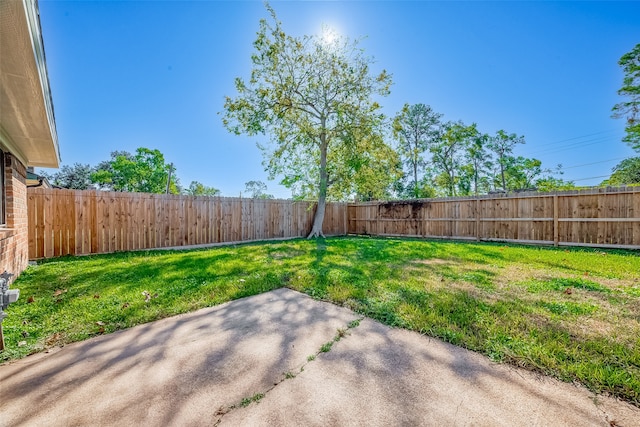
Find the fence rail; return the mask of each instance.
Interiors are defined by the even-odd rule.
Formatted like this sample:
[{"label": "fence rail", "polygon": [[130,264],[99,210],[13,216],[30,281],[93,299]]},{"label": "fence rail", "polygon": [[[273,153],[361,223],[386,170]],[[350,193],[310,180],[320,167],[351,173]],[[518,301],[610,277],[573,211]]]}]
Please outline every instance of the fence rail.
[{"label": "fence rail", "polygon": [[556,246],[581,246],[640,249],[640,187],[618,187],[543,194],[535,193],[443,199],[433,199],[406,201],[355,203],[348,205],[348,233],[387,236],[412,236],[453,239],[515,242],[529,244],[552,244]]},{"label": "fence rail", "polygon": [[[30,188],[28,192],[29,244],[29,259],[47,258],[65,255],[93,254],[148,249],[283,238],[303,237],[310,232],[315,208],[315,203],[280,200],[199,197],[151,194]],[[326,235],[343,235],[347,233],[347,208],[345,203],[329,203],[327,207],[323,228]]]}]

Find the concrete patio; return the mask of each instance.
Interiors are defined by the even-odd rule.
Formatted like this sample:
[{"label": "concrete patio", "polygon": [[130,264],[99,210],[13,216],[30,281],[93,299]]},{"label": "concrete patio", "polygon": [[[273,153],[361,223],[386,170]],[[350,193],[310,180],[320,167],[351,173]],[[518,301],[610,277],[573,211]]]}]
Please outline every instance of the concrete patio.
[{"label": "concrete patio", "polygon": [[[0,426],[34,426],[105,425],[132,426],[204,425],[365,426],[413,425],[542,426],[640,426],[640,408],[594,393],[585,389],[505,365],[499,365],[478,354],[411,332],[390,328],[368,319],[350,323],[362,317],[346,309],[314,300],[305,295],[285,288],[99,337],[0,366]],[[327,352],[319,352],[322,345],[333,340],[339,329],[346,332]]]}]

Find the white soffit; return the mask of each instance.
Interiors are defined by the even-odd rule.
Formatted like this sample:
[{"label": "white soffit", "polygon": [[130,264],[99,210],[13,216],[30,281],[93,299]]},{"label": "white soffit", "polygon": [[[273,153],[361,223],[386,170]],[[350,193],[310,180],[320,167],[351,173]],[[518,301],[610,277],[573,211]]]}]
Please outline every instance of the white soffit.
[{"label": "white soffit", "polygon": [[52,100],[50,90],[36,0],[0,0],[0,142],[6,150],[14,154],[28,166],[58,167],[60,159]]}]

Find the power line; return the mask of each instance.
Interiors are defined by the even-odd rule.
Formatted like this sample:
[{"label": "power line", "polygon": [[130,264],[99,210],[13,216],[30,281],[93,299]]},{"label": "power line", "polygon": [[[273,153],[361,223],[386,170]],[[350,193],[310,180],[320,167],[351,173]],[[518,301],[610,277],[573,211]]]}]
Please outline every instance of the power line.
[{"label": "power line", "polygon": [[572,141],[579,139],[591,137],[597,135],[605,134],[606,133],[617,132],[617,130],[606,130],[608,131],[603,131],[597,132],[590,134],[585,135],[566,139],[553,142],[546,143],[537,145],[537,147],[542,147],[550,145],[555,145],[563,143],[563,142]]},{"label": "power line", "polygon": [[562,167],[561,169],[563,170],[576,168],[593,165],[598,164],[605,163],[618,160],[624,159],[627,157],[620,157],[616,158],[589,163],[585,164],[575,165],[567,167]]},{"label": "power line", "polygon": [[606,138],[595,139],[569,144],[556,149],[556,147],[549,149],[536,151],[529,153],[534,155],[539,154],[551,154],[555,153],[569,150],[573,149],[577,147],[582,147],[594,145],[612,141],[617,138],[605,137]]},{"label": "power line", "polygon": [[555,150],[584,145],[596,141],[612,141],[621,139],[624,136],[616,130],[611,130],[607,131],[603,131],[585,135],[542,144],[528,145],[535,150],[534,153],[544,153]]},{"label": "power line", "polygon": [[610,176],[611,175],[601,175],[603,176],[586,177],[588,178],[572,179],[568,181],[582,181],[586,180],[602,178],[606,178]]}]

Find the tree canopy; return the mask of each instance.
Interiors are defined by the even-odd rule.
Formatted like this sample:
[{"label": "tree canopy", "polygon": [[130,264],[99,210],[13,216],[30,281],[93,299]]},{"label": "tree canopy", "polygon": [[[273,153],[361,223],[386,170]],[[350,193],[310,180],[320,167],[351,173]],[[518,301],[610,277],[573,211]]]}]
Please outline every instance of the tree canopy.
[{"label": "tree canopy", "polygon": [[560,167],[555,171],[543,167],[540,160],[516,155],[516,146],[525,143],[524,137],[500,129],[493,136],[480,131],[476,123],[468,125],[460,121],[441,121],[442,115],[425,104],[405,105],[392,122],[393,137],[398,141],[398,154],[407,168],[402,175],[391,184],[389,193],[396,198],[424,198],[440,196],[464,196],[484,194],[491,192],[533,190],[548,191],[575,188],[572,182],[563,180],[553,175],[561,174]]},{"label": "tree canopy", "polygon": [[438,139],[440,130],[440,119],[443,115],[435,112],[430,106],[421,103],[412,105],[405,104],[402,109],[395,117],[393,121],[393,134],[399,144],[398,151],[403,161],[409,168],[412,178],[411,186],[413,190],[413,197],[421,197],[420,176],[426,164],[426,160],[425,155],[436,141]]},{"label": "tree canopy", "polygon": [[618,94],[626,99],[613,107],[613,118],[626,118],[625,136],[622,140],[638,151],[640,151],[640,42],[629,52],[623,55],[618,63],[622,67],[624,74],[623,83],[622,87],[618,90]]},{"label": "tree canopy", "polygon": [[[92,176],[93,181],[103,187],[116,191],[158,193],[165,193],[171,165],[165,163],[164,156],[159,150],[139,147],[133,155],[126,152],[112,152],[110,161],[101,163],[100,167]],[[179,195],[179,185],[176,177],[172,174],[168,192]]]},{"label": "tree canopy", "polygon": [[82,190],[92,189],[93,183],[91,177],[95,170],[96,169],[88,164],[74,163],[72,166],[64,165],[56,172],[52,174],[43,174],[50,182],[52,184],[56,186],[69,189]]},{"label": "tree canopy", "polygon": [[198,181],[192,181],[186,189],[181,187],[172,164],[167,164],[162,153],[158,150],[139,147],[133,155],[127,151],[112,151],[109,160],[101,161],[95,166],[84,164],[76,163],[71,166],[63,165],[58,172],[52,173],[41,172],[53,185],[69,189],[85,190],[95,188],[108,191],[141,192],[164,194],[167,190],[167,182],[169,178],[169,173],[171,169],[171,177],[169,185],[169,193],[197,196],[220,196],[220,190],[214,187],[207,186]]},{"label": "tree canopy", "polygon": [[636,185],[640,184],[640,157],[626,158],[613,168],[613,172],[609,179],[602,184],[606,185]]},{"label": "tree canopy", "polygon": [[[252,66],[248,82],[241,78],[235,79],[236,97],[225,97],[223,124],[233,133],[250,135],[269,134],[269,143],[259,144],[264,156],[264,164],[271,178],[283,176],[281,183],[294,191],[307,195],[313,191],[318,202],[310,237],[322,236],[322,225],[329,188],[340,181],[351,180],[362,169],[364,158],[370,168],[378,157],[362,150],[374,144],[384,144],[384,139],[376,139],[382,132],[383,117],[378,103],[373,99],[374,95],[388,95],[392,77],[384,70],[375,75],[369,70],[374,60],[364,55],[357,42],[339,38],[330,42],[318,36],[293,37],[285,32],[273,9],[267,4],[270,20],[261,19],[251,58]],[[360,178],[365,180],[367,175],[361,172]],[[348,188],[347,183],[342,182],[343,188]]]},{"label": "tree canopy", "polygon": [[501,189],[506,192],[509,188],[507,184],[507,170],[510,164],[513,164],[513,151],[516,145],[525,143],[523,136],[518,136],[514,133],[510,134],[503,130],[499,130],[494,137],[490,138],[488,144],[488,148],[495,154],[497,163],[500,173],[500,179]]},{"label": "tree canopy", "polygon": [[444,124],[442,134],[438,141],[431,147],[432,161],[436,174],[436,181],[444,190],[446,196],[454,196],[459,195],[457,189],[460,183],[460,178],[459,171],[461,170],[462,154],[465,149],[470,143],[477,133],[476,124],[468,126],[461,122],[449,122]]},{"label": "tree canopy", "polygon": [[267,186],[264,182],[257,180],[252,180],[245,183],[245,191],[249,194],[251,198],[258,199],[272,199],[275,197],[272,195],[267,193]]},{"label": "tree canopy", "polygon": [[207,186],[197,181],[192,181],[189,186],[189,187],[183,190],[183,194],[194,196],[207,196],[211,197],[220,195],[220,190],[216,188]]}]

